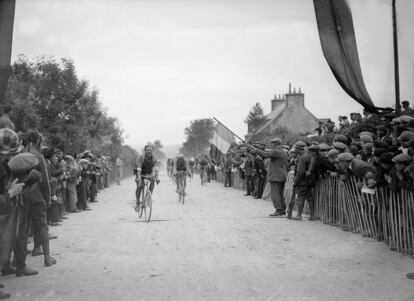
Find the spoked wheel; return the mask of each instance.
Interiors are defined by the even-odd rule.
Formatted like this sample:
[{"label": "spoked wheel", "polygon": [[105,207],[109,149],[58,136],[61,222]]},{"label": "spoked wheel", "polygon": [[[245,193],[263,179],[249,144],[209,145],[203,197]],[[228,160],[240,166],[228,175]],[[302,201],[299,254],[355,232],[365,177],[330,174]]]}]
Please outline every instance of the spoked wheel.
[{"label": "spoked wheel", "polygon": [[183,203],[181,204],[184,204],[185,194],[185,192],[183,180],[180,180],[179,184],[178,193],[179,197],[178,201],[181,202]]},{"label": "spoked wheel", "polygon": [[147,191],[145,197],[145,202],[143,208],[144,214],[144,218],[147,223],[149,222],[151,217],[152,211],[152,203],[151,192],[149,191]]},{"label": "spoked wheel", "polygon": [[145,216],[145,205],[144,207],[142,203],[140,210],[139,211],[139,218],[142,218],[142,216]]}]

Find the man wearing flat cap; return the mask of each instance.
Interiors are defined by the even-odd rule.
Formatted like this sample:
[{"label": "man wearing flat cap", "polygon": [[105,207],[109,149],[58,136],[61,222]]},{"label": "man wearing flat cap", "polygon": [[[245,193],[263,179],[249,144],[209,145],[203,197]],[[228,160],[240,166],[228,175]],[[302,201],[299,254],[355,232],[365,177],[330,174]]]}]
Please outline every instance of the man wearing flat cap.
[{"label": "man wearing flat cap", "polygon": [[401,115],[411,115],[413,114],[413,110],[410,108],[410,104],[409,101],[405,100],[401,102],[402,106]]},{"label": "man wearing flat cap", "polygon": [[343,154],[339,154],[338,158],[339,164],[340,169],[346,174],[350,173],[360,179],[360,180],[365,177],[367,173],[371,173],[375,175],[377,173],[375,169],[372,165],[365,162],[360,159],[354,157],[352,154],[348,153],[341,153]]},{"label": "man wearing flat cap", "polygon": [[391,185],[393,189],[398,191],[404,188],[411,191],[413,182],[409,174],[408,167],[412,161],[411,155],[404,154],[400,154],[393,157],[392,161],[395,163],[395,167],[390,171],[390,175],[392,179],[392,185]]},{"label": "man wearing flat cap", "polygon": [[[16,238],[17,226],[17,220],[21,220],[20,230],[24,228],[25,223],[21,221],[23,216],[19,216],[19,212],[14,205],[17,196],[22,193],[25,183],[18,183],[18,179],[12,180],[12,175],[8,163],[19,150],[21,150],[18,136],[14,131],[8,128],[0,129],[0,213],[3,217],[0,221],[0,266],[3,266],[8,260],[13,249],[16,260],[17,275],[21,276],[28,276],[35,275],[38,273],[25,265],[26,254],[27,238],[21,230]],[[11,296],[0,291],[0,297],[4,299]],[[18,164],[19,169],[22,164]]]},{"label": "man wearing flat cap", "polygon": [[[295,146],[296,151],[300,154],[297,163],[295,167],[295,177],[293,186],[297,195],[296,201],[298,210],[297,215],[292,220],[302,220],[302,213],[304,206],[305,200],[307,200],[309,205],[310,215],[310,220],[315,220],[314,211],[314,201],[313,190],[315,183],[315,168],[314,159],[316,152],[317,146],[310,146],[311,150],[304,151],[305,143],[301,141],[298,141]],[[289,207],[289,218],[291,217],[293,205]]]},{"label": "man wearing flat cap", "polygon": [[282,146],[282,142],[280,138],[275,138],[270,141],[271,143],[271,150],[269,151],[261,150],[252,146],[248,146],[251,151],[260,155],[261,157],[270,159],[270,162],[267,175],[267,179],[270,183],[271,191],[271,197],[275,211],[274,213],[270,214],[270,216],[283,216],[286,212],[286,207],[284,199],[284,188],[287,177],[287,167],[288,157],[287,152]]},{"label": "man wearing flat cap", "polygon": [[[32,191],[23,193],[23,202],[28,205],[28,214],[33,224],[33,231],[35,232],[34,241],[34,248],[31,255],[44,255],[44,260],[45,266],[50,266],[56,264],[56,259],[50,255],[49,232],[47,221],[47,210],[51,203],[51,193],[49,175],[47,169],[47,164],[44,157],[39,153],[42,140],[42,137],[39,132],[35,130],[30,130],[27,137],[28,143],[28,151],[36,156],[39,161],[37,169],[42,175],[42,180]],[[42,254],[41,247],[44,249]]]},{"label": "man wearing flat cap", "polygon": [[[258,199],[262,198],[267,176],[267,171],[265,166],[264,159],[258,154],[254,154],[254,165],[253,172],[255,176],[255,189],[256,187],[254,199]],[[265,145],[261,143],[259,143],[257,147],[258,149],[263,150],[265,149]]]}]

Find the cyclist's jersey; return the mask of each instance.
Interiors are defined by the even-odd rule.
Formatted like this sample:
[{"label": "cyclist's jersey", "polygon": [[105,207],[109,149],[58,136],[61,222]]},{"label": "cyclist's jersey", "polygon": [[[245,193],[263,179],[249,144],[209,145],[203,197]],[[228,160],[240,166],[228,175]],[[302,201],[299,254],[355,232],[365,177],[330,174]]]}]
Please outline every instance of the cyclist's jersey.
[{"label": "cyclist's jersey", "polygon": [[187,163],[185,159],[183,158],[178,158],[176,162],[176,170],[179,171],[186,171],[187,169]]},{"label": "cyclist's jersey", "polygon": [[154,156],[154,155],[149,156],[144,154],[139,157],[137,161],[137,169],[140,170],[141,170],[141,175],[153,175],[155,167],[157,162],[155,157]]},{"label": "cyclist's jersey", "polygon": [[188,165],[187,160],[184,158],[176,158],[174,161],[174,167],[173,167],[177,172],[182,171],[187,171]]},{"label": "cyclist's jersey", "polygon": [[204,159],[203,158],[200,162],[200,164],[201,168],[205,168],[208,164],[208,162]]}]

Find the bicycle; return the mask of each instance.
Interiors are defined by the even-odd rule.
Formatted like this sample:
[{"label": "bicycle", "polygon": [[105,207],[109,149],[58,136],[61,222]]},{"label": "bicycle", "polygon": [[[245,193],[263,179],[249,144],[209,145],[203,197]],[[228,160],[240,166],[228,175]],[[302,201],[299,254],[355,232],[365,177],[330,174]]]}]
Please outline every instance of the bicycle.
[{"label": "bicycle", "polygon": [[186,194],[185,189],[186,185],[185,181],[186,173],[185,171],[182,171],[177,173],[178,187],[178,191],[177,189],[178,195],[178,202],[182,202],[183,205]]},{"label": "bicycle", "polygon": [[142,196],[141,201],[142,199],[141,205],[138,211],[139,218],[143,218],[141,217],[144,216],[144,220],[148,223],[149,223],[151,217],[152,211],[152,194],[149,188],[153,179],[153,177],[149,176],[142,176],[142,180],[143,182],[144,188],[142,191]]},{"label": "bicycle", "polygon": [[201,173],[200,175],[201,181],[201,185],[204,186],[204,185],[207,186],[207,176],[206,167],[205,167],[201,169]]}]

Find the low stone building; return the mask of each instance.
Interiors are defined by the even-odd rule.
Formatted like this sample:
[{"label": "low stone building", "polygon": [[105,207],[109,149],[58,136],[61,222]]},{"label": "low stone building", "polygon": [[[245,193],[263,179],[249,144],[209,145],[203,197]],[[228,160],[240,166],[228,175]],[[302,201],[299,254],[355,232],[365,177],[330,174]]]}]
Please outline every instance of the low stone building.
[{"label": "low stone building", "polygon": [[304,135],[314,133],[316,128],[318,127],[319,121],[305,106],[304,101],[304,95],[299,87],[298,93],[295,89],[291,90],[291,85],[289,85],[289,92],[283,95],[275,96],[271,101],[271,111],[258,126],[256,123],[255,126],[248,124],[248,134],[246,138],[253,137],[273,135],[274,136],[281,136],[289,134],[298,135]]}]

